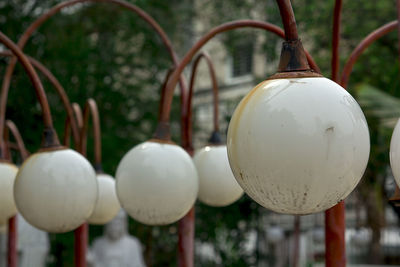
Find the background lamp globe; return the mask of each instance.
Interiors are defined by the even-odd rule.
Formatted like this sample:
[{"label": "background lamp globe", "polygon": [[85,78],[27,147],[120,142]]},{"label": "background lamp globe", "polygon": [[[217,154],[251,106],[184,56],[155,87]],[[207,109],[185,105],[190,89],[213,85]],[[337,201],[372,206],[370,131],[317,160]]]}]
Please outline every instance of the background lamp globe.
[{"label": "background lamp globe", "polygon": [[112,220],[118,213],[120,211],[121,207],[117,198],[115,186],[115,182],[114,178],[107,174],[97,174],[98,192],[98,196],[96,204],[94,210],[92,214],[88,219],[88,223],[93,224],[105,224]]},{"label": "background lamp globe", "polygon": [[247,194],[261,205],[276,212],[290,214],[307,214],[326,210],[342,200],[353,190],[360,180],[367,165],[370,147],[368,126],[364,115],[355,99],[339,85],[328,79],[321,77],[274,79],[264,81],[250,91],[238,105],[230,122],[228,133],[228,153],[230,165],[237,180]]},{"label": "background lamp globe", "polygon": [[190,209],[193,205],[196,199],[198,191],[198,179],[196,170],[191,158],[182,148],[172,143],[151,140],[140,144],[132,148],[122,159],[117,169],[116,176],[116,183],[117,195],[120,201],[121,205],[131,217],[142,223],[152,225],[163,225],[175,222],[183,217]]},{"label": "background lamp globe", "polygon": [[390,163],[393,175],[397,185],[400,185],[400,120],[398,120],[395,127],[391,138],[390,147]]},{"label": "background lamp globe", "polygon": [[21,167],[17,175],[14,186],[14,192],[15,200],[18,210],[27,221],[34,226],[45,231],[55,233],[61,233],[70,231],[76,228],[85,222],[92,213],[97,199],[98,190],[96,176],[91,164],[81,155],[73,150],[69,149],[60,149],[56,150],[39,152],[32,155],[27,159]]},{"label": "background lamp globe", "polygon": [[6,224],[8,219],[15,215],[17,213],[17,209],[15,203],[13,193],[13,188],[14,182],[18,169],[15,165],[7,162],[1,162],[0,165],[0,225]]},{"label": "background lamp globe", "polygon": [[211,206],[220,207],[230,205],[241,197],[243,193],[243,189],[239,185],[234,177],[229,165],[227,153],[227,149],[225,145],[211,145],[203,148],[196,153],[193,159],[195,166],[196,166],[199,178],[199,192],[198,197],[201,202]]}]

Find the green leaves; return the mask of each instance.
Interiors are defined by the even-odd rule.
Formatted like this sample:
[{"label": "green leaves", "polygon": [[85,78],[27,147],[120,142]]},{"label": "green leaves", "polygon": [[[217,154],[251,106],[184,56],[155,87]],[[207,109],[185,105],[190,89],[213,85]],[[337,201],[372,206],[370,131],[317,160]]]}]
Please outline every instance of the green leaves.
[{"label": "green leaves", "polygon": [[388,128],[393,129],[397,121],[400,116],[400,99],[392,96],[389,94],[370,85],[366,84],[360,84],[356,86],[357,99],[367,117],[372,116],[379,120],[380,125]]}]

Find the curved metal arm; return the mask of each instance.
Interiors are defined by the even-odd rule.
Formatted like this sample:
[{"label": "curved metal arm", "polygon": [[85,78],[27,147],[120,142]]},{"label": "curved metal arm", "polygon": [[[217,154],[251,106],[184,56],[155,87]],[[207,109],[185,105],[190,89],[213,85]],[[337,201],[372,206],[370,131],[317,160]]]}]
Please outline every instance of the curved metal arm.
[{"label": "curved metal arm", "polygon": [[341,16],[342,4],[342,0],[336,0],[335,3],[333,21],[332,42],[332,51],[331,66],[331,70],[332,74],[331,76],[333,81],[338,82],[339,77],[339,52],[340,32]]},{"label": "curved metal arm", "polygon": [[75,146],[77,150],[80,150],[80,132],[82,128],[83,124],[82,111],[80,107],[77,103],[72,103],[71,107],[72,111],[72,117],[68,116],[65,122],[64,133],[64,137],[63,144],[68,147],[70,146],[70,132],[71,126],[74,124],[71,124],[71,118],[75,121],[74,125],[75,124],[79,132],[79,135],[77,139],[74,138]]},{"label": "curved metal arm", "polygon": [[[79,130],[76,122],[71,104],[69,99],[65,91],[65,90],[55,76],[41,63],[30,56],[26,55],[32,65],[44,75],[50,82],[54,87],[61,100],[69,118],[74,122],[68,126],[72,128],[72,134],[74,139],[74,143],[77,144],[79,143]],[[11,52],[7,51],[0,52],[0,56],[5,56],[9,57],[14,55]]]},{"label": "curved metal arm", "polygon": [[398,55],[399,65],[400,63],[400,0],[398,0],[396,1],[397,11],[397,17],[398,25],[397,23],[398,27]]},{"label": "curved metal arm", "polygon": [[[179,64],[178,58],[172,47],[170,40],[159,24],[148,14],[137,6],[121,0],[70,0],[61,3],[51,8],[32,23],[22,35],[18,42],[18,46],[22,50],[32,34],[46,21],[64,8],[72,6],[80,3],[91,2],[97,3],[101,2],[115,4],[120,6],[136,14],[153,28],[160,37],[163,43],[171,57],[171,58],[175,66]],[[5,113],[8,94],[11,79],[16,62],[16,58],[12,58],[6,70],[3,81],[0,102],[0,131],[2,132],[4,128]],[[183,77],[179,77],[181,103],[183,103],[183,99],[186,99],[187,89]]]},{"label": "curved metal arm", "polygon": [[[285,37],[283,30],[277,26],[273,24],[265,22],[252,20],[239,20],[226,23],[218,26],[212,29],[200,39],[196,42],[181,61],[181,62],[175,70],[167,84],[165,97],[166,101],[165,105],[163,106],[163,110],[162,115],[159,119],[159,123],[168,123],[170,115],[171,105],[173,94],[174,89],[183,70],[186,66],[192,59],[195,54],[211,39],[218,34],[232,30],[245,27],[263,29],[273,33],[283,38]],[[317,66],[309,54],[306,51],[307,59],[311,67],[318,72],[320,71]]]},{"label": "curved metal arm", "polygon": [[[325,260],[326,266],[346,266],[346,255],[345,232],[345,210],[344,201],[325,211]],[[339,52],[340,32],[342,0],[335,0],[334,14],[333,19],[332,44],[331,73],[331,77],[333,81],[338,82],[339,78]]]},{"label": "curved metal arm", "polygon": [[[18,46],[10,40],[7,36],[0,32],[0,42],[2,43],[16,55],[21,63],[28,74],[31,81],[35,89],[37,97],[41,106],[44,125],[44,139],[42,145],[44,147],[55,146],[59,146],[58,137],[54,129],[50,110],[46,95],[41,82],[36,72],[33,67],[30,63],[28,58],[26,57]],[[4,128],[0,128],[0,144],[4,145],[3,140]],[[0,124],[4,124],[4,117],[0,119]]]},{"label": "curved metal arm", "polygon": [[8,130],[10,131],[14,138],[16,142],[18,151],[19,151],[21,156],[22,160],[25,160],[29,155],[29,153],[26,148],[24,142],[20,133],[17,127],[14,123],[14,122],[10,120],[6,120],[6,125]]},{"label": "curved metal arm", "polygon": [[87,151],[87,133],[88,129],[89,115],[91,116],[93,126],[92,126],[94,138],[94,167],[97,172],[101,172],[102,170],[101,164],[102,160],[101,147],[101,131],[99,115],[98,108],[96,103],[94,99],[91,98],[86,101],[85,107],[83,113],[83,125],[81,129],[80,140],[81,140],[80,145],[80,153],[85,156]]},{"label": "curved metal arm", "polygon": [[372,32],[359,43],[359,44],[352,52],[346,63],[341,76],[340,85],[345,88],[347,87],[350,76],[354,65],[358,58],[363,52],[367,48],[375,41],[391,31],[395,30],[398,25],[398,21],[395,20],[380,27]]},{"label": "curved metal arm", "polygon": [[[219,101],[218,92],[218,84],[215,69],[209,55],[202,51],[195,59],[192,67],[190,83],[189,84],[189,91],[187,105],[188,114],[187,119],[187,123],[190,124],[192,123],[192,103],[194,88],[194,84],[197,73],[198,66],[202,58],[206,61],[211,79],[212,83],[213,101],[213,123],[214,127],[213,132],[219,132],[219,125],[218,121],[219,117],[219,109],[218,105]],[[192,127],[189,127],[188,138],[188,143],[192,145]]]},{"label": "curved metal arm", "polygon": [[165,100],[165,91],[167,83],[171,75],[174,70],[174,68],[169,68],[171,69],[168,69],[167,73],[161,86],[160,95],[160,99],[158,111],[158,117],[162,116],[161,115],[162,109],[163,104]]},{"label": "curved metal arm", "polygon": [[277,0],[277,3],[279,8],[282,21],[284,26],[285,34],[285,39],[288,41],[292,41],[300,39],[298,38],[297,27],[294,14],[290,0]]}]

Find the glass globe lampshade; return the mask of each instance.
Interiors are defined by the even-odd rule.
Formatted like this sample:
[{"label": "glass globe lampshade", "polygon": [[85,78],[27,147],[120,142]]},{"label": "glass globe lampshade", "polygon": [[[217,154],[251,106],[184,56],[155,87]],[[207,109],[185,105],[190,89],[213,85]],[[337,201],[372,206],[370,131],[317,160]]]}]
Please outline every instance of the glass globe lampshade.
[{"label": "glass globe lampshade", "polygon": [[390,163],[393,175],[397,185],[400,185],[400,120],[398,120],[395,127],[391,138],[390,149]]},{"label": "glass globe lampshade", "polygon": [[55,233],[61,233],[70,231],[76,228],[85,222],[93,212],[97,198],[98,190],[97,182],[95,173],[90,163],[80,154],[70,149],[63,148],[55,150],[45,150],[31,155],[21,166],[16,178],[14,186],[14,197],[18,210],[25,219],[34,226],[45,231]]},{"label": "glass globe lampshade", "polygon": [[88,219],[88,223],[93,224],[105,224],[112,220],[118,213],[121,208],[119,201],[116,194],[115,183],[114,178],[107,174],[101,174],[97,174],[98,192],[98,196],[96,204],[94,210],[92,214]]},{"label": "glass globe lampshade", "polygon": [[202,202],[208,205],[218,207],[226,206],[233,203],[241,197],[243,193],[243,189],[239,185],[234,177],[229,165],[227,153],[227,149],[225,145],[213,145],[211,146],[207,146],[198,151],[193,158],[193,160],[197,170],[199,178],[199,188],[198,199]]},{"label": "glass globe lampshade", "polygon": [[123,158],[119,164],[116,174],[116,183],[117,195],[120,201],[121,205],[131,217],[142,223],[152,225],[163,225],[175,222],[181,218],[190,210],[196,199],[198,191],[198,179],[196,170],[191,158],[182,148],[172,143],[155,140],[151,140],[133,147]]},{"label": "glass globe lampshade", "polygon": [[13,188],[14,182],[18,169],[15,165],[7,162],[2,161],[0,164],[0,225],[6,224],[8,219],[15,215],[17,213],[17,209],[15,203],[13,195]]},{"label": "glass globe lampshade", "polygon": [[364,115],[355,99],[334,81],[321,77],[270,79],[261,83],[249,92],[236,108],[229,125],[227,146],[230,165],[238,182],[247,194],[261,205],[276,212],[290,214],[305,214],[314,213],[328,209],[343,200],[355,187],[360,180],[366,168],[370,149],[368,126]]}]

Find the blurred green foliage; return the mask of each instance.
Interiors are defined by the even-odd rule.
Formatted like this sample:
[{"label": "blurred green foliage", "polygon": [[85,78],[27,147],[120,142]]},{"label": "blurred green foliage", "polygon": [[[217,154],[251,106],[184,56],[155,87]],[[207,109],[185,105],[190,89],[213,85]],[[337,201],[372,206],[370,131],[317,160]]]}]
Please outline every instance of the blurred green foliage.
[{"label": "blurred green foliage", "polygon": [[[65,88],[71,100],[83,106],[86,99],[92,96],[97,102],[100,109],[105,172],[113,174],[120,159],[132,146],[149,138],[154,129],[158,108],[160,86],[166,72],[171,66],[171,60],[160,39],[151,28],[137,17],[117,6],[103,4],[84,4],[65,10],[44,24],[32,37],[23,50],[29,55],[39,60],[51,70]],[[193,42],[193,23],[207,15],[206,29],[229,20],[240,19],[263,19],[281,26],[279,14],[275,1],[242,1],[238,0],[222,1],[137,0],[132,2],[145,10],[158,21],[171,39],[181,57]],[[254,266],[258,256],[245,250],[246,239],[251,231],[258,229],[258,218],[261,208],[245,195],[240,201],[226,208],[213,208],[196,203],[196,239],[213,245],[224,266]],[[385,92],[389,96],[400,97],[399,65],[396,61],[397,56],[396,33],[391,33],[378,41],[366,51],[355,66],[349,86],[350,93],[363,95],[365,104],[365,90],[357,89],[356,84],[362,82]],[[293,3],[300,34],[306,47],[313,56],[325,75],[330,76],[330,45],[334,1],[321,1],[299,0]],[[342,21],[341,64],[345,62],[350,52],[364,36],[381,25],[395,19],[395,1],[355,1],[345,0],[343,6]],[[12,81],[6,116],[16,122],[30,151],[34,151],[39,147],[42,128],[40,110],[28,79],[21,66],[18,64]],[[371,203],[384,203],[383,179],[375,179],[383,176],[388,163],[388,141],[391,131],[390,127],[383,128],[381,119],[376,113],[366,112],[371,132],[371,160],[362,186],[366,196],[375,188]],[[146,260],[154,266],[176,266],[177,225],[158,227],[148,227],[131,220],[129,226],[130,233],[138,237],[144,245]],[[0,0],[0,29],[15,42],[31,22],[60,0]],[[281,40],[271,34],[256,30],[245,29],[227,33],[221,36],[228,50],[245,38],[253,38],[259,34],[265,34],[266,41],[263,48],[271,61],[278,57],[277,48]],[[51,236],[51,255],[49,266],[73,266],[73,233]],[[53,113],[56,128],[61,137],[66,116],[60,101],[49,83],[43,79]],[[172,117],[173,139],[179,141],[179,101],[175,98]],[[102,233],[102,227],[90,227],[90,241]],[[215,266],[216,262],[202,262],[198,259],[197,266]],[[4,73],[7,59],[1,58],[0,73]],[[371,213],[371,225],[375,223],[373,213]],[[378,94],[371,99],[383,99]],[[89,148],[93,145],[89,135]],[[93,155],[89,149],[89,159]],[[382,224],[378,221],[378,229]]]}]

